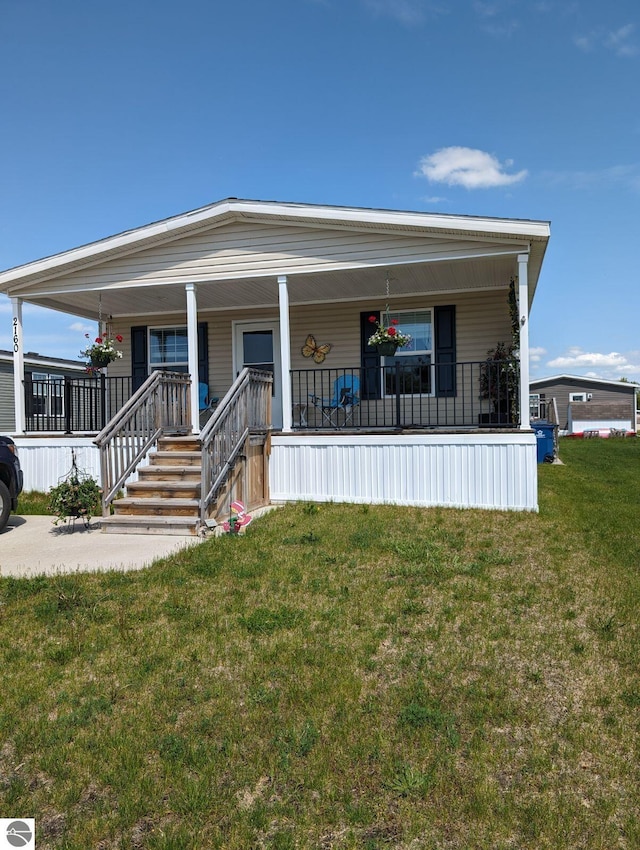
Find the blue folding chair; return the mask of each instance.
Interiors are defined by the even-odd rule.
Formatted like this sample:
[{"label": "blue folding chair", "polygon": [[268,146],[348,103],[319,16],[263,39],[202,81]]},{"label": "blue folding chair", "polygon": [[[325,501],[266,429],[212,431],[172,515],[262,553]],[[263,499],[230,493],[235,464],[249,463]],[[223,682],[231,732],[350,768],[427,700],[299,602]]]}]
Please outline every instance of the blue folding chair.
[{"label": "blue folding chair", "polygon": [[352,424],[355,408],[360,404],[359,389],[360,381],[358,376],[350,374],[345,374],[339,376],[334,382],[332,399],[322,398],[315,395],[310,395],[311,404],[321,412],[323,425],[325,423],[338,428],[338,415],[341,410],[344,416],[343,425]]},{"label": "blue folding chair", "polygon": [[209,397],[209,386],[203,382],[199,382],[199,416],[201,425],[207,420],[215,408],[219,400],[219,397]]}]

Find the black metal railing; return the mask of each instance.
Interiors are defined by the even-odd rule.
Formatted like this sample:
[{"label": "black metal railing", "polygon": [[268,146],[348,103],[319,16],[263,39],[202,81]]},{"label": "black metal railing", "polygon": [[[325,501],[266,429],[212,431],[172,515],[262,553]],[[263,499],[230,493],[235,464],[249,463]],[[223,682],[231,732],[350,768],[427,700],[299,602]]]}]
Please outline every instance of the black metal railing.
[{"label": "black metal railing", "polygon": [[297,429],[390,429],[516,427],[519,420],[519,365],[517,361],[482,361],[450,363],[415,362],[404,364],[399,356],[389,365],[367,368],[304,369],[291,371],[292,407],[293,426]]},{"label": "black metal railing", "polygon": [[27,378],[24,383],[26,422],[26,431],[31,432],[84,432],[91,433],[100,431],[132,395],[132,379],[128,377],[110,377],[98,376],[50,378],[46,380],[34,380]]}]

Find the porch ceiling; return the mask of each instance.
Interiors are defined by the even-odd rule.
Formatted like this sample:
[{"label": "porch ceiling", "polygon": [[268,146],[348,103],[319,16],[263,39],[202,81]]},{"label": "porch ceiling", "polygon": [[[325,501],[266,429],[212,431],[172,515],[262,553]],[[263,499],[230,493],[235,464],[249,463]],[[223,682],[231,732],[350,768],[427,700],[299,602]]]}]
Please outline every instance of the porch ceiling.
[{"label": "porch ceiling", "polygon": [[[186,310],[184,282],[137,282],[123,282],[101,289],[97,287],[89,291],[32,293],[24,299],[31,303],[92,319],[98,319],[98,300],[100,296],[102,316],[120,317],[180,313]],[[517,272],[516,256],[512,253],[507,255],[418,263],[389,265],[391,289],[394,298],[423,294],[504,288]],[[289,301],[293,305],[360,300],[380,302],[385,296],[386,267],[373,267],[288,275]],[[199,311],[268,307],[278,307],[278,288],[276,274],[263,277],[254,276],[223,280],[205,280],[197,283],[197,303]]]}]

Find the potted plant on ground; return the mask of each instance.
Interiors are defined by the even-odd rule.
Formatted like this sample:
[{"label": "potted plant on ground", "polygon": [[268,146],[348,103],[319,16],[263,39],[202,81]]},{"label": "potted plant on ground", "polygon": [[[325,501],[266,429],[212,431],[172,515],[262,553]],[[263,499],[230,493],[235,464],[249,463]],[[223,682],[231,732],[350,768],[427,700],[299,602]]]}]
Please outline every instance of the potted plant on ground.
[{"label": "potted plant on ground", "polygon": [[68,522],[68,529],[73,530],[75,519],[82,519],[84,526],[88,527],[92,517],[100,512],[102,491],[96,480],[78,469],[74,452],[72,452],[72,467],[68,474],[54,487],[49,491],[49,508],[56,516],[55,525],[61,522]]},{"label": "potted plant on ground", "polygon": [[520,331],[519,316],[515,288],[515,281],[511,279],[508,298],[512,332],[510,343],[498,342],[495,348],[487,350],[487,359],[480,367],[479,389],[481,399],[489,400],[494,408],[492,413],[479,414],[480,424],[505,424],[516,423],[518,418],[519,361],[519,345]]}]

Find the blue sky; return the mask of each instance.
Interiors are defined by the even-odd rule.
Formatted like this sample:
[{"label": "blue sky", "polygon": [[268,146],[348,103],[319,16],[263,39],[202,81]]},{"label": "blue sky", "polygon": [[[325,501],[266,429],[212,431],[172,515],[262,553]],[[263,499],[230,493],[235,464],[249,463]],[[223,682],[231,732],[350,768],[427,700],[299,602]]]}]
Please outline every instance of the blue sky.
[{"label": "blue sky", "polygon": [[[640,197],[640,5],[628,0],[339,0],[0,0],[0,269],[8,268],[229,197],[550,220],[552,235],[531,316],[532,376],[571,373],[640,381],[639,294],[637,251]],[[25,349],[75,359],[85,342],[86,321],[25,306]],[[9,348],[10,304],[0,295],[0,348]]]}]

